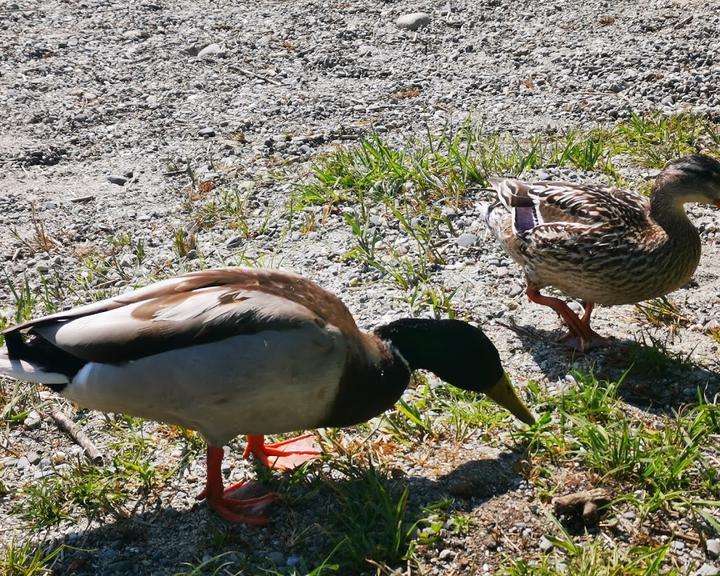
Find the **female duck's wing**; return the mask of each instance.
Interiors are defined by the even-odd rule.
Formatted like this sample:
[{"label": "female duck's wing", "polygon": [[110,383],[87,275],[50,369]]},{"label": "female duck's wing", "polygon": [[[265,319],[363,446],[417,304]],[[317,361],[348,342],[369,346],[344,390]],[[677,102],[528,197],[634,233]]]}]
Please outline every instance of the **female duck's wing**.
[{"label": "female duck's wing", "polygon": [[613,224],[636,228],[649,225],[649,200],[643,196],[615,188],[585,185],[563,182],[547,182],[527,183],[511,179],[500,179],[491,181],[500,201],[513,215],[513,229],[516,234],[527,232],[540,225],[552,223],[572,223],[592,226],[608,224]]},{"label": "female duck's wing", "polygon": [[[294,328],[310,321],[320,325],[332,324],[347,336],[360,334],[350,313],[338,298],[302,277],[282,272],[228,268],[192,273],[155,284],[127,294],[29,322],[5,331],[6,336],[29,331],[76,358],[91,362],[119,363],[195,344],[211,342],[239,334],[249,334],[268,329]],[[9,352],[13,353],[12,338],[8,338]]]}]

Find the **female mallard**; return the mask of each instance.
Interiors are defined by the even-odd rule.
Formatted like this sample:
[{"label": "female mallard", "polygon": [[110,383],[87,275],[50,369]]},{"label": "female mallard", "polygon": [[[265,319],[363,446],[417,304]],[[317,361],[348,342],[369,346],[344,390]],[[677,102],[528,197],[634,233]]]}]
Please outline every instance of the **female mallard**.
[{"label": "female mallard", "polygon": [[523,421],[531,424],[534,418],[516,395],[502,368],[497,350],[481,330],[464,322],[448,320],[402,319],[363,334],[341,300],[305,278],[279,271],[226,268],[186,274],[116,297],[35,320],[3,331],[8,353],[0,353],[0,373],[14,378],[45,384],[86,408],[125,413],[199,430],[207,442],[207,482],[201,497],[225,519],[256,524],[268,521],[264,516],[243,515],[242,511],[268,502],[273,496],[241,500],[228,497],[237,485],[224,490],[221,475],[222,446],[241,433],[249,436],[245,457],[251,451],[270,467],[287,468],[318,455],[303,437],[276,445],[265,445],[263,435],[311,428],[348,426],[370,419],[392,406],[406,388],[413,370],[422,368],[461,388],[484,392]]},{"label": "female mallard", "polygon": [[[507,253],[523,267],[527,283],[527,293],[529,300],[552,307],[569,327],[570,333],[562,339],[583,351],[594,344],[605,342],[590,327],[590,318],[594,304],[613,305],[634,303],[664,295],[677,289],[689,281],[698,264],[700,256],[699,234],[685,214],[684,203],[691,202],[710,203],[720,207],[720,162],[706,155],[694,154],[669,163],[658,176],[649,199],[638,193],[618,189],[559,182],[526,183],[509,179],[492,180],[491,184],[500,200],[486,212],[486,222]],[[540,289],[551,285],[568,295],[584,301],[584,314],[581,319],[561,300],[540,294]]]}]

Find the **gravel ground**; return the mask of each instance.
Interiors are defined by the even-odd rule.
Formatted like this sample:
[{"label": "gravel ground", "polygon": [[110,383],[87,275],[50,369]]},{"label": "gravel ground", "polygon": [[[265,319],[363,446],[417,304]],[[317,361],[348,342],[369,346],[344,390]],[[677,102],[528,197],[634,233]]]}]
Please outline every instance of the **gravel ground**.
[{"label": "gravel ground", "polygon": [[[299,271],[342,296],[364,328],[408,312],[389,282],[339,257],[353,244],[341,214],[329,214],[314,231],[288,230],[285,208],[294,183],[305,176],[314,157],[340,145],[350,144],[371,129],[396,142],[472,118],[489,129],[525,136],[565,127],[585,127],[624,118],[632,111],[692,109],[720,116],[720,8],[712,3],[645,1],[641,3],[486,1],[413,3],[361,0],[342,2],[145,2],[22,0],[0,5],[0,255],[7,277],[56,302],[75,303],[99,291],[115,292],[157,276],[198,267],[251,262]],[[470,535],[447,538],[440,548],[422,552],[425,574],[493,573],[501,553],[515,553],[506,541],[536,549],[549,529],[532,488],[513,471],[519,455],[488,449],[478,437],[459,452],[448,443],[398,454],[397,465],[419,506],[453,493],[454,479],[470,473],[476,486],[461,505],[479,520]],[[495,322],[499,319],[554,335],[559,327],[555,314],[525,301],[519,272],[484,231],[479,205],[473,202],[466,212],[451,214],[459,240],[448,235],[443,248],[448,264],[436,272],[437,281],[456,291],[455,306],[482,324],[498,346],[515,381],[556,382],[574,365],[624,368],[617,354],[599,351],[579,360],[553,346],[521,336]],[[96,521],[85,527],[64,521],[47,532],[86,551],[67,554],[59,574],[174,574],[185,563],[211,555],[208,534],[218,534],[218,521],[192,498],[202,482],[203,460],[194,460],[131,522]],[[674,353],[690,354],[698,367],[684,374],[684,382],[636,383],[669,402],[692,399],[698,383],[712,393],[720,386],[718,344],[703,332],[716,320],[720,299],[718,211],[698,206],[689,210],[703,237],[703,258],[693,283],[672,295],[691,321],[668,345]],[[27,532],[13,510],[16,489],[45,474],[59,452],[70,458],[77,450],[47,418],[3,431],[0,470],[8,493],[0,498],[0,521],[6,542]],[[319,546],[295,547],[296,535],[307,528],[319,538],[331,496],[321,495],[292,507],[276,506],[271,528],[234,530],[234,549],[247,560],[269,558],[278,566],[317,565]],[[249,197],[243,208],[251,238],[226,221],[200,227],[191,206],[190,173],[194,179],[234,188]],[[637,316],[632,307],[599,308],[594,328],[623,341],[638,333]],[[714,565],[699,543],[672,551],[680,564],[710,571]],[[103,416],[90,415],[85,428],[109,452]],[[253,474],[235,443],[229,459],[233,479]],[[178,255],[177,233],[197,234],[197,245]],[[398,26],[397,17],[421,10],[429,16],[410,21],[411,30]],[[1,290],[0,305],[13,318],[15,302],[9,290]],[[592,179],[592,175],[563,170],[550,171],[551,178]],[[157,456],[165,466],[181,454],[171,452]],[[387,226],[385,241],[391,243],[398,233]],[[70,280],[83,288],[58,290]],[[151,438],[159,428],[146,425]]]}]

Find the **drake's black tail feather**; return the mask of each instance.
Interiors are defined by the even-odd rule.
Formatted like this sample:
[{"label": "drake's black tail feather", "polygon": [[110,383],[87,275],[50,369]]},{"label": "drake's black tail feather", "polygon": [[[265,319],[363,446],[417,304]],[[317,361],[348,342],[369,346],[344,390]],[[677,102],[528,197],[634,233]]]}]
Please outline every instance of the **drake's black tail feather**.
[{"label": "drake's black tail feather", "polygon": [[0,353],[0,374],[21,380],[46,384],[57,391],[62,389],[87,362],[66,352],[39,336],[31,336],[26,340],[20,332],[9,332],[4,335],[7,354]]}]

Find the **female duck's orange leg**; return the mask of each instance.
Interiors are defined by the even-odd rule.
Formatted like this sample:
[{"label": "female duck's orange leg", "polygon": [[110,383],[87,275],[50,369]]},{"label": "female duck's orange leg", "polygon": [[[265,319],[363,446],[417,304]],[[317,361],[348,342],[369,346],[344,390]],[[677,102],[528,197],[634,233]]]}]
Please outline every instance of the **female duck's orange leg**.
[{"label": "female duck's orange leg", "polygon": [[308,434],[273,444],[265,444],[263,435],[247,435],[247,445],[243,454],[243,458],[248,458],[251,453],[257,457],[263,464],[270,468],[283,471],[293,469],[318,457],[321,453],[319,445],[315,442],[312,434]]},{"label": "female duck's orange leg", "polygon": [[537,289],[528,287],[526,293],[529,299],[533,302],[550,307],[558,313],[569,329],[572,336],[581,337],[582,333],[581,321],[575,313],[569,308],[565,302],[557,298],[542,295]]},{"label": "female duck's orange leg", "polygon": [[607,344],[607,340],[599,335],[590,328],[590,320],[594,305],[593,303],[584,303],[584,313],[581,319],[569,308],[565,302],[557,298],[542,295],[537,289],[528,287],[526,294],[531,301],[550,307],[557,312],[568,327],[570,331],[568,334],[560,338],[560,341],[571,347],[584,352],[594,345],[602,345]]},{"label": "female duck's orange leg", "polygon": [[590,318],[595,304],[591,302],[583,302],[584,313],[580,321],[581,328],[583,331],[583,335],[581,341],[585,346],[581,349],[584,351],[593,347],[602,346],[606,346],[610,343],[610,339],[599,335],[590,326]]},{"label": "female duck's orange leg", "polygon": [[[230,493],[235,492],[246,485],[243,481],[224,489],[221,472],[221,464],[223,456],[223,451],[222,447],[208,446],[207,453],[207,477],[205,489],[198,495],[196,499],[205,499],[209,507],[213,509],[219,516],[231,522],[255,525],[265,525],[270,520],[261,513],[275,498],[274,493],[267,493],[255,497],[240,499],[229,497]],[[250,512],[245,514],[238,512],[243,510]]]}]

